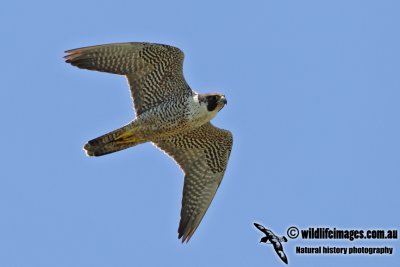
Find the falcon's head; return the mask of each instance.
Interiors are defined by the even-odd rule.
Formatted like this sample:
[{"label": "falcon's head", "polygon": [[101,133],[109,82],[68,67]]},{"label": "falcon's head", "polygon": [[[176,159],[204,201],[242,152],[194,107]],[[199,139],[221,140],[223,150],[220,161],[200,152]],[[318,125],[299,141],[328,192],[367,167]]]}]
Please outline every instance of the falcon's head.
[{"label": "falcon's head", "polygon": [[227,103],[227,101],[225,97],[225,95],[218,93],[213,93],[209,94],[205,94],[199,95],[199,100],[202,102],[206,103],[207,107],[207,110],[210,112],[217,112],[221,110]]}]

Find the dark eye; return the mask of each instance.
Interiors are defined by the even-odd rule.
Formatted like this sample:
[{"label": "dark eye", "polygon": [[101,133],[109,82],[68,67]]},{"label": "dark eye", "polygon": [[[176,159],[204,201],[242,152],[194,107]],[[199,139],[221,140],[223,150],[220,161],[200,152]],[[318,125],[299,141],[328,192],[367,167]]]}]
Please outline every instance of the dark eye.
[{"label": "dark eye", "polygon": [[208,98],[208,102],[207,107],[208,111],[213,111],[217,106],[217,96],[213,95],[215,96],[209,96]]}]

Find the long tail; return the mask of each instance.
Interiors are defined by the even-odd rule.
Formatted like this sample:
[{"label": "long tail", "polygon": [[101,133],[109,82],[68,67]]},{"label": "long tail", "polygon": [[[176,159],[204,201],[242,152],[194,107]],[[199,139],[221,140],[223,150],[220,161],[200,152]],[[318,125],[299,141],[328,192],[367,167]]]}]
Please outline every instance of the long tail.
[{"label": "long tail", "polygon": [[111,132],[89,141],[85,144],[84,149],[88,156],[100,156],[112,153],[143,143],[148,141],[137,137],[137,128],[131,124],[125,126]]}]

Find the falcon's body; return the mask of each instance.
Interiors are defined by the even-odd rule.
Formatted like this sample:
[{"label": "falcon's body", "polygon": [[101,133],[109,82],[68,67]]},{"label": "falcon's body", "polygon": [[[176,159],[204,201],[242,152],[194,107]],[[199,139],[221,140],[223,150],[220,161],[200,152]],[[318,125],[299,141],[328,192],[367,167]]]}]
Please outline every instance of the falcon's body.
[{"label": "falcon's body", "polygon": [[232,134],[228,131],[214,127],[210,122],[223,107],[226,103],[225,95],[221,94],[199,94],[191,90],[184,79],[182,70],[183,60],[183,53],[177,48],[166,45],[143,43],[121,43],[81,48],[67,51],[66,62],[81,68],[126,75],[130,86],[137,118],[125,126],[88,142],[84,147],[88,156],[99,156],[111,153],[150,141],[173,158],[180,166],[185,174],[180,225],[178,231],[182,242],[188,241],[195,231],[209,206],[223,177],[229,157],[232,145]]},{"label": "falcon's body", "polygon": [[[210,121],[217,113],[220,109],[216,109],[212,111],[207,111],[207,103],[199,101],[199,95],[195,93],[192,95],[184,96],[173,100],[160,103],[159,105],[137,116],[136,120],[131,123],[128,129],[131,130],[136,129],[136,136],[151,141],[162,140],[169,136],[192,130],[201,126]],[[224,96],[222,96],[222,104],[224,104]]]}]

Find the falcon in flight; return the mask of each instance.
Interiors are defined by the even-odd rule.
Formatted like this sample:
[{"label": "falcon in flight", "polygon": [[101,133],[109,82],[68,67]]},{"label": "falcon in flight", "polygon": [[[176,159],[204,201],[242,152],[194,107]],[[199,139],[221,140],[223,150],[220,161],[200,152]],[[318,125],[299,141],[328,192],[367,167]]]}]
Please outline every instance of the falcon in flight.
[{"label": "falcon in flight", "polygon": [[184,54],[180,49],[171,46],[159,44],[131,42],[110,44],[80,48],[66,51],[65,61],[78,68],[123,75],[127,77],[136,114],[136,118],[125,126],[87,142],[84,147],[88,156],[100,156],[119,151],[146,142],[151,142],[175,160],[185,174],[180,222],[177,237],[182,238],[182,242],[188,242],[199,225],[209,206],[220,184],[226,169],[232,146],[233,139],[231,132],[213,126],[210,122],[224,106],[227,102],[225,95],[217,93],[200,94],[192,90],[186,82],[183,75],[183,64]]}]

